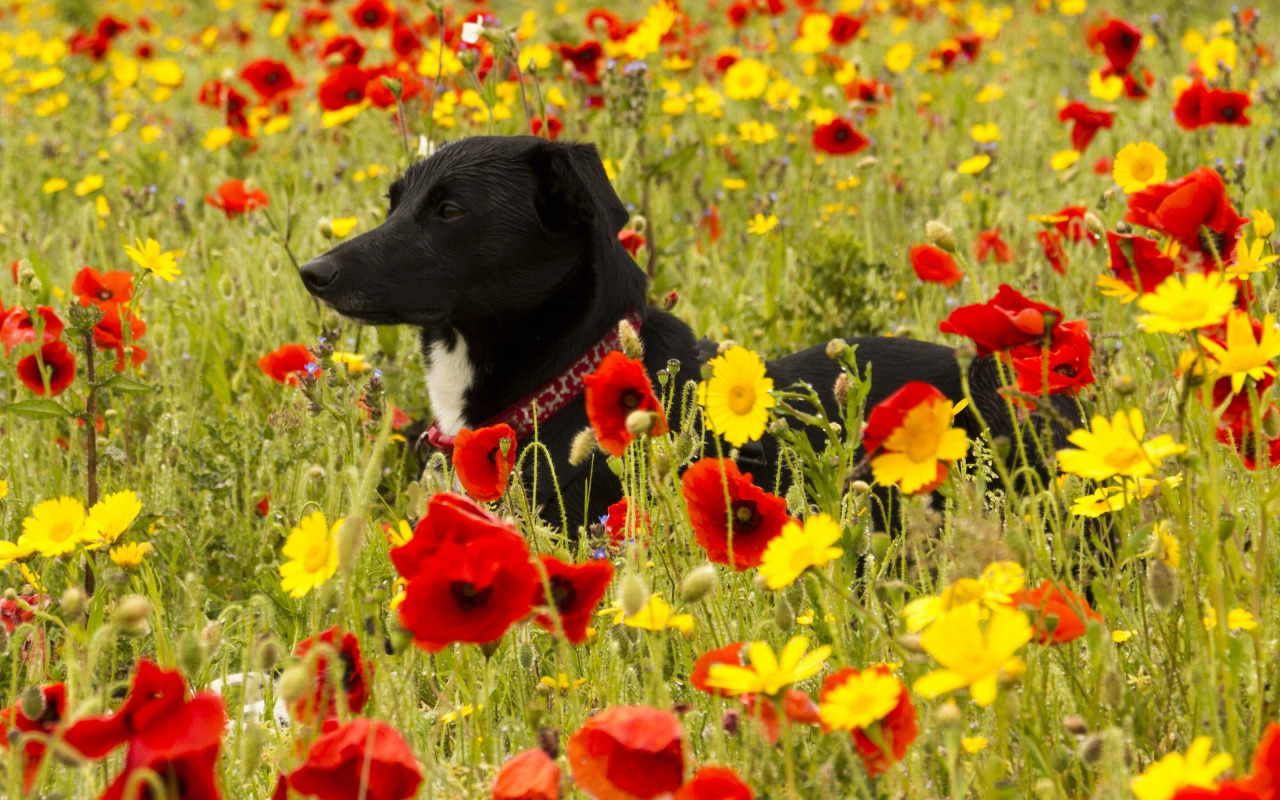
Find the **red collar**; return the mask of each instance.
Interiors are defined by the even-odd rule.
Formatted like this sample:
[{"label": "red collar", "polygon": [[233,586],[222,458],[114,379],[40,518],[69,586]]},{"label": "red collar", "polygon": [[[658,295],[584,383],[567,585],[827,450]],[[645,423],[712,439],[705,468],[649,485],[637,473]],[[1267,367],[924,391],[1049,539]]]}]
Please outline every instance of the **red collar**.
[{"label": "red collar", "polygon": [[[585,376],[594,372],[609,352],[621,349],[621,337],[616,325],[598,342],[549,382],[477,427],[486,427],[504,423],[510,425],[515,432],[517,439],[524,439],[558,413],[583,391]],[[426,437],[433,448],[451,455],[456,437],[444,433],[433,419],[427,430]],[[638,332],[641,327],[642,318],[638,311],[631,311],[624,319]]]}]

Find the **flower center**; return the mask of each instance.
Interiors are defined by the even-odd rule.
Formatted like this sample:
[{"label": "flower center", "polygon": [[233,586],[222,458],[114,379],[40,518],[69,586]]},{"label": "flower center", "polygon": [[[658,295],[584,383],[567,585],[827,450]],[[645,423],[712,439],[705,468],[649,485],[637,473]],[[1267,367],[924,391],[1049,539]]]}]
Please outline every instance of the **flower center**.
[{"label": "flower center", "polygon": [[1107,453],[1104,460],[1110,466],[1119,471],[1123,471],[1141,464],[1144,460],[1141,450],[1136,448],[1124,448],[1113,450]]},{"label": "flower center", "polygon": [[939,432],[934,429],[916,431],[908,445],[906,452],[907,456],[915,463],[924,463],[936,460],[939,438]]},{"label": "flower center", "polygon": [[754,387],[744,383],[732,386],[728,391],[727,403],[732,413],[739,416],[744,416],[750,413],[755,405],[756,395]]},{"label": "flower center", "polygon": [[1133,178],[1138,181],[1149,181],[1154,173],[1154,166],[1150,160],[1146,159],[1138,159],[1133,162],[1131,166],[1131,173]]},{"label": "flower center", "polygon": [[629,411],[639,408],[642,398],[640,392],[634,389],[627,389],[619,396],[619,404],[625,409]]},{"label": "flower center", "polygon": [[760,524],[762,517],[758,510],[756,503],[746,500],[735,500],[731,506],[736,535],[743,535],[753,533]]},{"label": "flower center", "polygon": [[571,581],[561,576],[555,576],[550,579],[552,600],[558,612],[564,613],[572,608],[578,591]]},{"label": "flower center", "polygon": [[450,593],[459,608],[464,611],[471,611],[486,604],[493,588],[487,587],[478,591],[475,586],[468,582],[460,582],[456,581],[450,583]]},{"label": "flower center", "polygon": [[71,538],[74,533],[74,529],[72,525],[69,521],[58,521],[49,526],[49,537],[52,541],[61,543]]},{"label": "flower center", "polygon": [[311,546],[307,551],[304,560],[304,568],[307,573],[315,573],[324,569],[327,563],[330,549],[327,539]]}]

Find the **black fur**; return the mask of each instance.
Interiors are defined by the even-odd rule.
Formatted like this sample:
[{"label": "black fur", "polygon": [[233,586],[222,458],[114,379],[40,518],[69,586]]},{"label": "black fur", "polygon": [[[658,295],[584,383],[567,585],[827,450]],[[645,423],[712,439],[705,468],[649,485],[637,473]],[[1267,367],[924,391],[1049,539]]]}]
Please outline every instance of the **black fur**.
[{"label": "black fur", "polygon": [[[630,311],[641,312],[646,365],[653,376],[673,359],[681,363],[676,385],[699,379],[699,349],[690,327],[671,314],[646,306],[646,278],[616,238],[629,216],[609,182],[594,144],[548,142],[537,137],[479,137],[449,143],[428,159],[412,165],[390,188],[390,209],[383,224],[305,263],[300,274],[309,291],[344,315],[369,324],[409,324],[419,327],[425,356],[438,341],[452,347],[461,335],[475,369],[463,416],[468,427],[483,423],[544,384],[596,343]],[[912,380],[927,380],[954,401],[964,397],[954,350],[941,345],[896,338],[854,338],[859,364],[873,364],[870,406]],[[540,438],[553,455],[571,531],[584,521],[593,521],[621,496],[621,485],[599,458],[593,467],[567,464],[571,439],[588,424],[581,395],[539,429]],[[831,390],[840,369],[818,346],[767,363],[768,373],[780,389],[803,379],[818,389],[832,416],[836,413]],[[976,401],[994,436],[1013,434],[1013,427],[990,360],[975,360],[970,372]],[[767,439],[744,454],[743,464],[763,487],[774,485],[777,444]],[[536,498],[549,522],[562,521],[544,471]],[[959,420],[972,436],[980,433],[977,418],[966,412]],[[1074,416],[1070,403],[1060,409]]]}]

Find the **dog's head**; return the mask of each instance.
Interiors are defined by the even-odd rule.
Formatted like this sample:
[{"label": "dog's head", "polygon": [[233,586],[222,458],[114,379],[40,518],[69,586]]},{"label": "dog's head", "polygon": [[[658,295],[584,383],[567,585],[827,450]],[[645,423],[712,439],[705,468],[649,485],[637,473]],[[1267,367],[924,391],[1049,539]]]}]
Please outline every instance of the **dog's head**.
[{"label": "dog's head", "polygon": [[609,182],[594,144],[551,142],[530,136],[498,137],[473,137],[444,145],[428,159],[414,164],[390,186],[388,212],[383,224],[308,261],[300,270],[306,289],[342,314],[370,324],[412,324],[427,328],[481,324],[540,306],[573,283],[586,302],[604,292],[617,294],[620,286],[644,288],[639,269],[618,281],[600,280],[594,271],[631,263],[616,236],[629,217]]}]

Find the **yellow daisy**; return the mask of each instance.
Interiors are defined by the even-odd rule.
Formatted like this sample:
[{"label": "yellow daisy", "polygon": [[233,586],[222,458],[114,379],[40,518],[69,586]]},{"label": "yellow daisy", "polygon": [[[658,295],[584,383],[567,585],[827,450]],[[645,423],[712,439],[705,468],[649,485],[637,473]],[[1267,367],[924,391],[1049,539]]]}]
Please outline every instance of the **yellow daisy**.
[{"label": "yellow daisy", "polygon": [[1026,583],[1025,571],[1016,561],[998,561],[987,565],[978,579],[961,578],[942,592],[939,596],[919,598],[908,603],[903,609],[902,613],[909,631],[917,632],[951,609],[966,604],[977,603],[989,609],[1012,604],[1010,595],[1023,589]]},{"label": "yellow daisy", "polygon": [[[685,634],[692,633],[694,626],[694,620],[690,614],[673,614],[673,609],[667,601],[658,595],[651,595],[646,605],[635,614],[620,620],[627,626],[646,630],[657,631],[673,628]],[[622,616],[621,608],[617,616]]]},{"label": "yellow daisy", "polygon": [[747,100],[756,98],[763,94],[768,84],[768,68],[761,62],[750,57],[736,60],[724,73],[724,84],[725,94],[732,99]]},{"label": "yellow daisy", "polygon": [[1033,638],[1033,630],[1026,614],[1006,606],[998,606],[990,611],[990,620],[985,633],[980,625],[984,611],[976,604],[966,604],[949,611],[928,627],[921,636],[921,646],[944,667],[916,680],[912,689],[927,698],[933,698],[948,692],[967,687],[975,703],[985,707],[995,700],[1001,669],[1017,669],[1014,653]]},{"label": "yellow daisy", "polygon": [[1164,181],[1167,177],[1167,156],[1152,142],[1128,143],[1117,154],[1113,163],[1113,177],[1117,184],[1127,193],[1133,193],[1141,190],[1152,184]]},{"label": "yellow daisy", "polygon": [[18,547],[28,547],[43,556],[56,556],[72,552],[80,544],[92,538],[96,532],[87,524],[86,513],[83,505],[78,499],[64,496],[59,498],[43,501],[34,507],[30,516],[23,521],[23,533],[18,542]]},{"label": "yellow daisy", "polygon": [[765,642],[755,642],[748,649],[748,659],[750,666],[739,666],[728,664],[712,664],[709,669],[707,684],[712,687],[722,689],[732,695],[760,694],[775,696],[794,683],[804,680],[818,673],[831,652],[831,646],[821,646],[806,655],[808,640],[805,636],[796,636],[788,642],[780,656]]},{"label": "yellow daisy", "polygon": [[1067,439],[1078,448],[1058,451],[1058,465],[1063,472],[1094,480],[1102,480],[1116,476],[1136,477],[1150,475],[1163,458],[1187,451],[1186,445],[1176,444],[1170,435],[1164,434],[1143,442],[1145,430],[1141,412],[1135,408],[1125,412],[1117,412],[1110,422],[1104,416],[1095,416],[1091,423],[1092,430],[1077,429]]},{"label": "yellow daisy", "polygon": [[735,447],[760,438],[764,432],[769,416],[769,410],[776,405],[771,393],[774,381],[765,375],[765,365],[756,353],[739,346],[734,346],[709,362],[712,372],[711,378],[701,383],[698,389],[698,402],[704,408],[707,426]]},{"label": "yellow daisy", "polygon": [[902,422],[883,443],[884,452],[874,458],[871,463],[874,480],[882,486],[896,485],[907,494],[936,487],[946,472],[944,461],[952,461],[964,457],[968,449],[968,440],[964,430],[951,427],[952,403],[947,400],[935,400],[918,404],[907,413]]},{"label": "yellow daisy", "polygon": [[1175,795],[1179,789],[1187,787],[1210,788],[1214,786],[1216,776],[1232,766],[1233,760],[1229,754],[1219,754],[1209,759],[1209,754],[1212,744],[1210,737],[1203,736],[1195,739],[1185,754],[1170,753],[1151,765],[1139,776],[1133,779],[1130,785],[1138,800],[1167,800]]},{"label": "yellow daisy", "polygon": [[93,529],[93,541],[85,549],[95,549],[103,545],[111,545],[129,528],[142,509],[142,505],[133,490],[126,490],[106,496],[92,507],[88,513],[88,523]]},{"label": "yellow daisy", "polygon": [[162,251],[159,244],[156,240],[148,238],[145,243],[140,239],[136,239],[136,247],[125,245],[125,251],[133,261],[143,268],[154,273],[159,277],[167,282],[173,282],[181,273],[176,264],[176,258],[181,254],[177,251]]},{"label": "yellow daisy", "polygon": [[962,174],[970,175],[979,173],[986,169],[990,164],[992,159],[988,154],[981,154],[972,157],[964,161],[957,167],[957,171]]},{"label": "yellow daisy", "polygon": [[1261,339],[1255,339],[1252,321],[1247,312],[1237,309],[1229,314],[1227,321],[1227,343],[1225,347],[1202,335],[1197,338],[1210,357],[1216,361],[1215,368],[1216,377],[1230,377],[1232,393],[1237,394],[1242,390],[1246,377],[1259,381],[1266,376],[1275,376],[1276,372],[1270,362],[1280,355],[1280,334],[1273,315],[1267,314],[1262,322]]},{"label": "yellow daisy", "polygon": [[153,552],[155,548],[148,542],[142,543],[127,543],[111,549],[108,556],[112,562],[123,569],[128,570],[137,569],[141,564],[145,556]]},{"label": "yellow daisy", "polygon": [[867,727],[883,718],[897,706],[903,686],[896,676],[878,669],[870,668],[848,676],[841,682],[824,688],[820,708],[820,717],[826,728],[850,731]]},{"label": "yellow daisy", "polygon": [[1275,254],[1263,255],[1263,250],[1267,243],[1264,238],[1255,239],[1251,246],[1247,245],[1243,237],[1236,243],[1235,254],[1235,263],[1226,267],[1225,271],[1228,276],[1237,277],[1244,277],[1259,272],[1264,272],[1267,266],[1277,261],[1279,257]]},{"label": "yellow daisy", "polygon": [[1231,311],[1237,292],[1235,283],[1229,280],[1224,283],[1217,272],[1206,275],[1195,272],[1187,275],[1185,285],[1173,274],[1151,292],[1138,299],[1139,308],[1153,313],[1137,317],[1139,328],[1147,331],[1176,333],[1217,324]]},{"label": "yellow daisy", "polygon": [[282,550],[282,554],[290,560],[279,567],[282,588],[296,598],[302,598],[313,589],[318,588],[337,572],[337,560],[336,538],[343,519],[338,520],[331,526],[327,525],[323,512],[317,511],[301,520],[298,527],[293,528]]},{"label": "yellow daisy", "polygon": [[807,568],[823,566],[841,555],[844,550],[834,546],[842,534],[839,525],[827,514],[819,514],[805,520],[803,527],[794,520],[783,526],[781,533],[769,542],[762,557],[758,573],[766,578],[768,588],[775,590],[790,586]]}]

